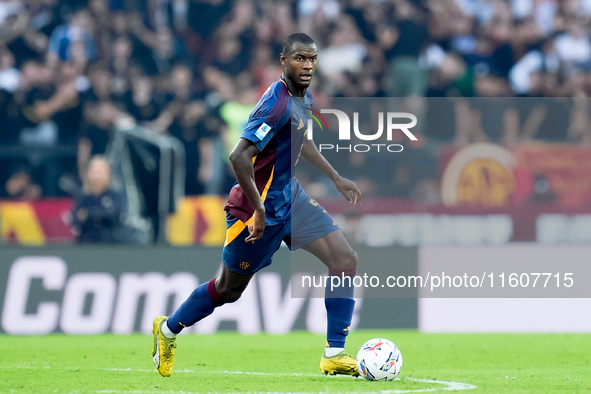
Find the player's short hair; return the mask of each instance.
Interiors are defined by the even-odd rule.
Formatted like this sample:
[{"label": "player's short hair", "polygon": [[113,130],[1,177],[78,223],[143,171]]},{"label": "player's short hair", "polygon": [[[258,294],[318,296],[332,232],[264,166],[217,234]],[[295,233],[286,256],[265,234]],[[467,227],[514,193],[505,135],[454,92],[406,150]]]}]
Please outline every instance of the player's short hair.
[{"label": "player's short hair", "polygon": [[283,44],[282,53],[285,55],[289,54],[292,50],[293,44],[297,43],[308,44],[315,44],[315,41],[308,35],[304,33],[293,33],[286,38]]}]

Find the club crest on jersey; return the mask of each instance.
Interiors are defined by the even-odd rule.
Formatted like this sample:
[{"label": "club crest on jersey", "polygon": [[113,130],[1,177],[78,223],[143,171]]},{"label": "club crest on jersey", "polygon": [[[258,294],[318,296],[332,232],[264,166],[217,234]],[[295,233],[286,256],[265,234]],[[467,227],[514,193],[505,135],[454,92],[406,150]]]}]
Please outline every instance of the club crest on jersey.
[{"label": "club crest on jersey", "polygon": [[260,140],[262,141],[271,129],[271,126],[270,126],[265,123],[263,123],[258,129],[255,133],[256,137]]}]

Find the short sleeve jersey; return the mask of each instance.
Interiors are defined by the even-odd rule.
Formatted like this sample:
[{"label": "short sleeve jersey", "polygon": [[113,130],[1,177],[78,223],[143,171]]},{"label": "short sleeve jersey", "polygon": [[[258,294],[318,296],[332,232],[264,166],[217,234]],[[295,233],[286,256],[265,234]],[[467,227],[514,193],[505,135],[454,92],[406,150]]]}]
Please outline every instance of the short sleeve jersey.
[{"label": "short sleeve jersey", "polygon": [[[255,182],[264,204],[266,212],[266,225],[279,224],[291,214],[291,180],[293,176],[293,168],[297,162],[306,136],[306,127],[313,101],[312,95],[307,92],[304,98],[294,97],[289,90],[285,81],[283,77],[270,86],[260,99],[250,116],[246,127],[240,137],[252,142],[260,151],[253,160]],[[224,209],[233,216],[244,222],[248,221],[254,213],[254,209],[239,184],[235,182]]]}]

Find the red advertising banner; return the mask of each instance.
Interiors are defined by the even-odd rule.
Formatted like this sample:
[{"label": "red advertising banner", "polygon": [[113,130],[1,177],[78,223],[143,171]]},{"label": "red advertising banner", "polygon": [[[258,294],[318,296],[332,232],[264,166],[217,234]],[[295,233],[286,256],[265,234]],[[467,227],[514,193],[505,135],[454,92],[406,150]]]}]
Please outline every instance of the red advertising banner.
[{"label": "red advertising banner", "polygon": [[[527,175],[529,190],[524,186],[524,195],[530,198],[540,194],[536,183],[547,181],[549,189],[545,201],[554,201],[563,206],[576,206],[591,205],[591,147],[566,146],[562,145],[529,144],[514,153],[518,160],[518,167]],[[525,197],[517,194],[516,198]]]},{"label": "red advertising banner", "polygon": [[[44,199],[30,202],[12,201],[0,201],[0,241],[30,245],[41,245],[54,242],[74,242],[74,234],[70,226],[73,200],[69,199]],[[223,208],[225,200],[218,196],[187,197],[179,202],[177,212],[170,216],[167,225],[167,239],[173,245],[191,245],[195,244],[210,245],[220,245],[224,242],[226,226]]]},{"label": "red advertising banner", "polygon": [[[526,144],[511,150],[489,143],[478,143],[459,150],[442,151],[440,156],[441,178],[441,204],[433,206],[415,204],[412,200],[387,198],[365,201],[359,212],[349,216],[351,207],[344,200],[320,201],[348,232],[347,226],[359,226],[361,216],[365,230],[364,243],[376,245],[471,244],[499,244],[511,242],[574,243],[591,243],[591,147],[536,143]],[[72,242],[75,238],[69,225],[72,199],[46,199],[32,202],[0,201],[0,241],[34,245],[42,245],[49,242]],[[223,245],[226,228],[223,197],[218,196],[185,197],[179,204],[177,212],[169,217],[166,227],[168,242],[173,245]]]},{"label": "red advertising banner", "polygon": [[440,157],[440,166],[443,170],[441,185],[442,202],[447,206],[465,206],[498,207],[536,203],[555,204],[565,207],[583,207],[591,204],[591,147],[571,145],[532,143],[525,144],[515,149],[508,149],[491,143],[478,143],[459,150],[443,151]]},{"label": "red advertising banner", "polygon": [[[374,245],[448,245],[501,244],[511,242],[536,242],[556,244],[573,243],[591,243],[591,206],[562,206],[558,204],[539,203],[501,207],[450,207],[442,205],[431,206],[419,205],[408,199],[393,199],[385,198],[365,201],[358,211],[344,200],[323,201],[324,207],[333,214],[345,232],[350,232],[355,227],[359,227],[363,233],[360,243]],[[0,237],[1,241],[29,245],[42,245],[55,242],[73,242],[74,237],[68,223],[72,201],[68,199],[28,202],[0,201]],[[170,244],[180,246],[198,244],[216,246],[223,245],[226,227],[223,208],[224,199],[217,196],[202,196],[184,199],[180,204],[177,213],[171,216],[167,224],[167,239]]]}]

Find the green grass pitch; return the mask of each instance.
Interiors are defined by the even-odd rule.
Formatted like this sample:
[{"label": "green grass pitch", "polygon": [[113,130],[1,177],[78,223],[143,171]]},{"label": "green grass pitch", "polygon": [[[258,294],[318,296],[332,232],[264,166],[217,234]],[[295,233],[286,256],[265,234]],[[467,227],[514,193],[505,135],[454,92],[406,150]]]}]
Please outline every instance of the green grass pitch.
[{"label": "green grass pitch", "polygon": [[359,331],[351,332],[346,349],[353,354],[368,339],[379,336],[393,340],[400,348],[405,360],[400,379],[390,382],[371,382],[344,376],[331,377],[320,375],[318,365],[324,342],[324,336],[301,332],[284,335],[263,335],[245,336],[229,332],[205,336],[188,334],[179,336],[175,362],[175,371],[170,378],[161,378],[154,368],[151,357],[152,337],[143,335],[121,336],[108,335],[94,336],[53,335],[36,337],[0,335],[0,393],[177,393],[248,392],[311,393],[378,392],[385,393],[455,391],[468,393],[591,392],[591,334],[425,334],[414,331]]}]

